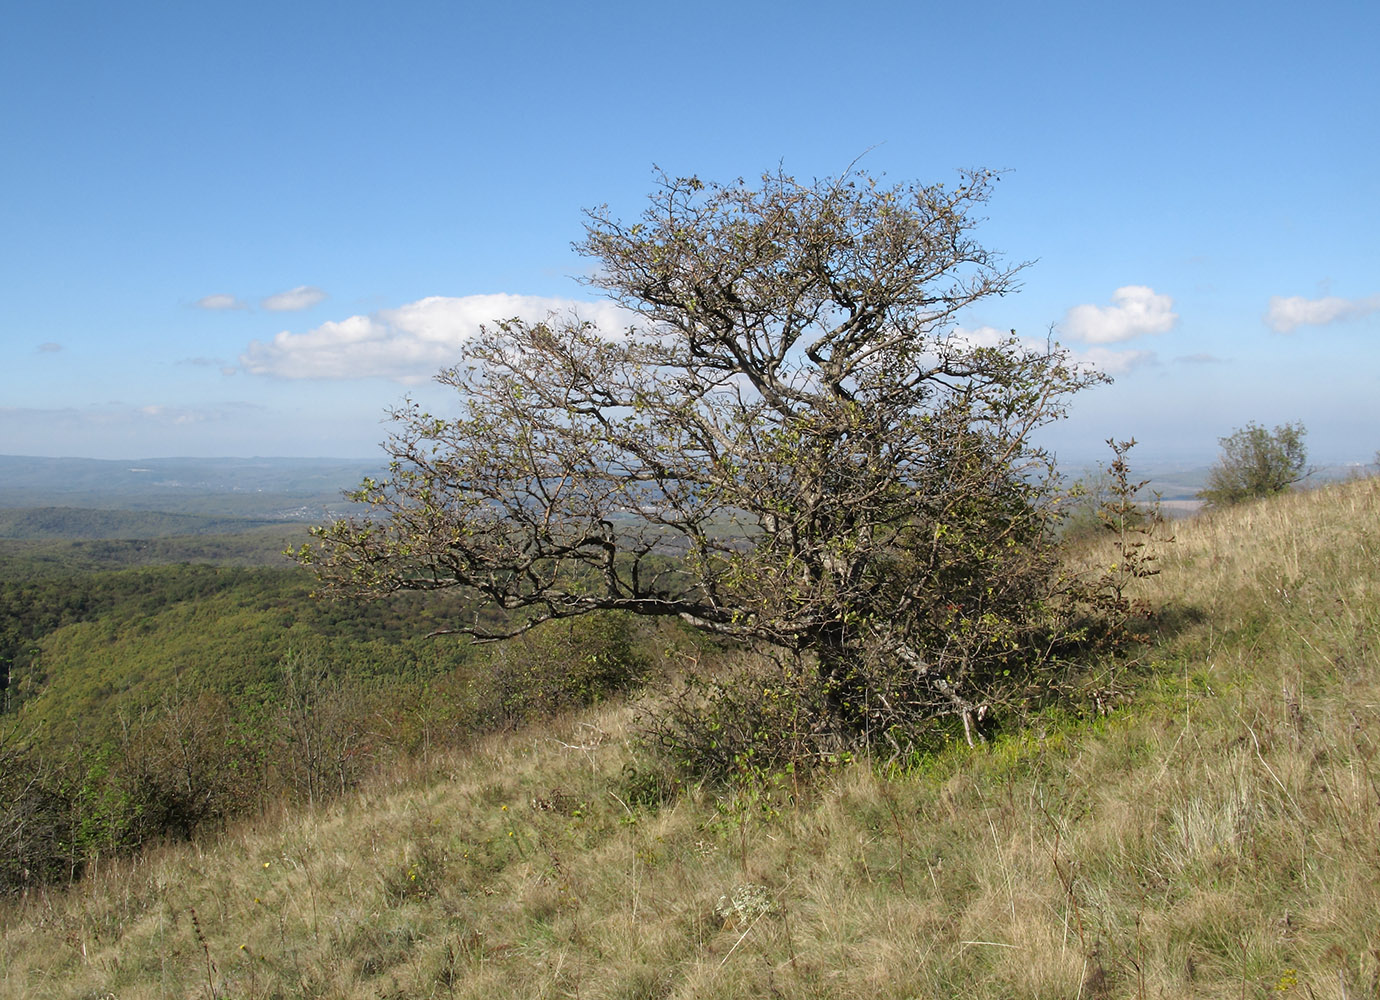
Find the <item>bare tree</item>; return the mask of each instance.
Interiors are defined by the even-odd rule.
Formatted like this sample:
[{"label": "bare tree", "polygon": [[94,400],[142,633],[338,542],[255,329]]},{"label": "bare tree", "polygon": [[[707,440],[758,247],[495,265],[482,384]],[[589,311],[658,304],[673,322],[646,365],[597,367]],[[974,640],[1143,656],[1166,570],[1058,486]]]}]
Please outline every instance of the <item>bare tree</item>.
[{"label": "bare tree", "polygon": [[835,719],[855,728],[913,712],[955,712],[970,723],[991,680],[1048,655],[1055,582],[1050,541],[1051,460],[1030,441],[1035,429],[1061,416],[1069,395],[1103,378],[1073,365],[1057,345],[1033,350],[1014,337],[968,335],[955,326],[961,309],[1014,290],[1017,273],[971,235],[995,179],[989,172],[963,173],[957,185],[883,185],[863,173],[806,184],[777,171],[755,186],[663,177],[638,221],[624,223],[603,207],[589,213],[581,250],[598,265],[591,282],[630,312],[628,329],[598,329],[574,316],[496,322],[468,345],[460,364],[437,377],[460,394],[460,416],[438,419],[411,402],[395,411],[389,478],[365,482],[353,496],[377,513],[317,528],[317,542],[301,554],[333,589],[359,594],[466,587],[490,610],[452,628],[485,639],[514,635],[541,622],[606,609],[680,617],[701,629],[796,651],[814,662]]}]

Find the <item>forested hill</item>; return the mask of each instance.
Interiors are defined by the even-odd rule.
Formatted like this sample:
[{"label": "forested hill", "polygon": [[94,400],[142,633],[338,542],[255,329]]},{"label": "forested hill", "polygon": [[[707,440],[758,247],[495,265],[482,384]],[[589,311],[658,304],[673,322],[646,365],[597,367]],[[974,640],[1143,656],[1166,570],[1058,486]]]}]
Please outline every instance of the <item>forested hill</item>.
[{"label": "forested hill", "polygon": [[[450,635],[427,636],[473,614],[462,599],[430,594],[362,604],[312,600],[310,574],[282,558],[280,567],[159,563],[158,555],[186,554],[189,538],[0,543],[0,895],[73,877],[90,857],[124,854],[150,841],[182,837],[275,803],[340,794],[385,762],[426,753],[433,740],[449,746],[487,730],[589,703],[635,682],[648,659],[635,650],[631,622],[605,616],[584,618],[531,633],[503,647],[475,647]],[[111,562],[147,558],[140,566],[92,571],[70,568],[73,560],[100,547]],[[250,535],[210,536],[231,551]],[[19,556],[4,554],[11,545],[27,548]]]}]

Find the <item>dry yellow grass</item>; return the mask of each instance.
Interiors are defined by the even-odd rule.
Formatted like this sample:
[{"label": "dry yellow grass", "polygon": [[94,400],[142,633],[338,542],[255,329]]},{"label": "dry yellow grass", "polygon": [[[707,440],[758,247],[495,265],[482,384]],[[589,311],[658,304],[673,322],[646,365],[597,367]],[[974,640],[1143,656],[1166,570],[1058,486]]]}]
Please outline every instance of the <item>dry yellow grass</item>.
[{"label": "dry yellow grass", "polygon": [[0,995],[19,997],[566,997],[1003,998],[1300,996],[1357,1000],[1380,994],[1380,481],[1365,480],[1183,523],[1143,595],[1166,610],[1166,627],[1140,670],[1117,681],[1134,696],[1109,716],[1039,715],[1028,730],[972,751],[960,747],[889,781],[864,764],[841,768],[786,797],[737,812],[701,789],[655,811],[630,804],[625,785],[633,707],[614,706],[537,731],[501,738],[318,811],[265,817],[204,844],[166,847],[133,861],[99,865],[80,885],[0,907]]}]

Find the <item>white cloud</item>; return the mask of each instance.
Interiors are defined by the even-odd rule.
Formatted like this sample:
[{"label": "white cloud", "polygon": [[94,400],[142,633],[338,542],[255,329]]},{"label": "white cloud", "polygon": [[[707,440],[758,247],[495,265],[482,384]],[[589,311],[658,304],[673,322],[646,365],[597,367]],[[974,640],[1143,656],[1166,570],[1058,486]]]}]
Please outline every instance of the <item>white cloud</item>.
[{"label": "white cloud", "polygon": [[1180,356],[1173,359],[1175,363],[1194,364],[1218,364],[1225,363],[1226,359],[1218,357],[1209,353],[1194,353],[1196,354]]},{"label": "white cloud", "polygon": [[1179,317],[1172,311],[1173,301],[1169,295],[1157,293],[1147,286],[1132,285],[1119,288],[1113,293],[1111,306],[1079,305],[1068,310],[1062,327],[1071,338],[1090,343],[1111,343],[1123,341],[1145,334],[1162,334],[1173,328]]},{"label": "white cloud", "polygon": [[304,285],[266,297],[260,302],[263,308],[270,311],[299,311],[312,307],[327,298],[326,293],[318,288]]},{"label": "white cloud", "polygon": [[1330,296],[1317,299],[1308,299],[1298,296],[1291,297],[1271,296],[1264,320],[1275,332],[1288,333],[1303,325],[1324,325],[1343,320],[1361,317],[1380,310],[1380,295],[1372,295],[1364,298],[1350,299]]},{"label": "white cloud", "polygon": [[421,381],[457,361],[461,345],[478,332],[481,325],[516,317],[532,323],[575,312],[610,335],[625,330],[636,318],[611,302],[585,302],[530,296],[492,294],[461,297],[429,297],[394,309],[328,322],[302,333],[280,332],[270,341],[252,341],[239,360],[249,373],[287,378],[335,378],[386,377],[407,383]]},{"label": "white cloud", "polygon": [[198,300],[195,304],[199,308],[216,311],[242,309],[246,307],[235,295],[222,293],[209,295]]}]

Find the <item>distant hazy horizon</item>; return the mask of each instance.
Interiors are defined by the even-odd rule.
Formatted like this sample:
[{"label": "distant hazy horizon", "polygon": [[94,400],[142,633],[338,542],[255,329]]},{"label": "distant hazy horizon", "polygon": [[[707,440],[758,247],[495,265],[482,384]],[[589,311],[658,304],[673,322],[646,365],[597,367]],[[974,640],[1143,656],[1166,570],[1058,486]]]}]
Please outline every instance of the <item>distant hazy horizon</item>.
[{"label": "distant hazy horizon", "polygon": [[[0,459],[11,458],[50,461],[66,460],[100,462],[123,465],[151,462],[185,461],[190,462],[310,462],[384,465],[389,461],[380,444],[356,453],[261,453],[151,454],[117,453],[108,454],[42,453],[11,451],[0,453]],[[1130,432],[1124,437],[1136,437],[1138,443],[1131,456],[1136,465],[1152,464],[1158,467],[1206,467],[1214,463],[1220,452],[1216,437],[1206,444],[1196,441],[1193,449],[1176,450],[1172,438],[1145,438]],[[1105,442],[1112,434],[1099,434],[1094,428],[1090,433],[1064,436],[1057,433],[1046,435],[1041,444],[1053,452],[1061,464],[1071,467],[1095,466],[1110,461],[1110,452]],[[1308,446],[1310,465],[1337,467],[1372,465],[1380,448],[1358,442],[1353,448],[1338,447],[1335,442],[1326,450],[1319,448],[1311,429],[1305,441]],[[1223,429],[1220,436],[1227,436],[1235,427]],[[1375,441],[1380,442],[1379,428]]]}]

